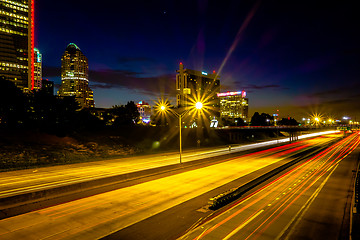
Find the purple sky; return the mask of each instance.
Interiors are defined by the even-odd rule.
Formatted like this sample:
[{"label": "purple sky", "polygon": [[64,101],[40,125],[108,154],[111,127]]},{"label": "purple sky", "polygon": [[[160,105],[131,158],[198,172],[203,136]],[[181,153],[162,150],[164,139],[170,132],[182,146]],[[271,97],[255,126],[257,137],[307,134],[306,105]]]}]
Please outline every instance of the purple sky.
[{"label": "purple sky", "polygon": [[89,78],[95,101],[97,107],[109,107],[127,102],[144,100],[151,103],[162,95],[174,99],[176,70],[180,61],[184,63],[184,67],[202,71],[220,71],[221,91],[233,91],[244,90],[248,92],[250,116],[256,111],[272,113],[279,109],[282,117],[291,116],[299,118],[315,112],[336,117],[346,115],[360,119],[360,46],[360,40],[358,26],[360,18],[353,3],[322,1],[208,1],[204,0],[180,1],[126,1],[104,0],[100,3],[78,0],[47,1],[37,0],[36,5],[36,43],[43,56],[44,77],[60,85],[60,58],[69,42],[76,43],[89,60]]}]

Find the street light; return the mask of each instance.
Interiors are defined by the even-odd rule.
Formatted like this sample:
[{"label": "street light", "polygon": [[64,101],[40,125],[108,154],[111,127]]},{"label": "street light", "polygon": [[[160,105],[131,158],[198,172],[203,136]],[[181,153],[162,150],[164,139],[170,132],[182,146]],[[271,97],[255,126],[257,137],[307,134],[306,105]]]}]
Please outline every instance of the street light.
[{"label": "street light", "polygon": [[[189,108],[182,113],[180,114],[177,112],[171,109],[164,105],[162,105],[161,104],[160,109],[162,112],[166,112],[168,110],[177,117],[179,118],[179,153],[180,163],[182,163],[182,130],[181,132],[182,124],[182,117],[186,115],[192,108]],[[201,102],[196,102],[195,107],[198,110],[202,109],[203,105]]]},{"label": "street light", "polygon": [[314,119],[316,127],[319,125],[320,119],[319,117],[315,117]]}]

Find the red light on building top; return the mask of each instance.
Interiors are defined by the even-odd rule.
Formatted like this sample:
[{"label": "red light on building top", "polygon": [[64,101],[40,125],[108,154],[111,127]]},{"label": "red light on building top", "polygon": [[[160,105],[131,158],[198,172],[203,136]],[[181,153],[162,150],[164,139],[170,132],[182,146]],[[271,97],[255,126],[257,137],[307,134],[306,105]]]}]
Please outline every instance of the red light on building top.
[{"label": "red light on building top", "polygon": [[243,98],[247,97],[246,96],[246,92],[245,91],[241,91],[243,92],[241,93]]}]

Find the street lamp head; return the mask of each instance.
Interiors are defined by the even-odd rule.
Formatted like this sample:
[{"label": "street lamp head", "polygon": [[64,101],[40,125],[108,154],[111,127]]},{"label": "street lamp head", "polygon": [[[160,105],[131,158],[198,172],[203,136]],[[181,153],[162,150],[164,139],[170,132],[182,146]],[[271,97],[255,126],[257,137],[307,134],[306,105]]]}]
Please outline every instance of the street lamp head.
[{"label": "street lamp head", "polygon": [[204,105],[200,102],[197,102],[195,105],[196,109],[200,110],[203,106]]},{"label": "street lamp head", "polygon": [[163,111],[165,111],[166,108],[163,104],[161,107],[160,105],[160,110]]}]

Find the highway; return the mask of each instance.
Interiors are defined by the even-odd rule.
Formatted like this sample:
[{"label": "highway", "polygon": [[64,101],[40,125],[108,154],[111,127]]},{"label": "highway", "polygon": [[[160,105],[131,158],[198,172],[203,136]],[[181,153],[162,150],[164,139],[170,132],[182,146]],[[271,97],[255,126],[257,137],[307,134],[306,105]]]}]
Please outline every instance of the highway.
[{"label": "highway", "polygon": [[[75,183],[84,182],[102,178],[120,175],[143,170],[156,168],[168,165],[174,165],[179,163],[179,153],[167,153],[165,154],[158,154],[147,156],[141,156],[102,161],[91,162],[67,165],[40,168],[6,172],[0,173],[0,199],[36,191],[74,184]],[[187,151],[183,153],[183,162],[193,161],[209,157],[219,156],[230,153],[226,147],[212,149],[195,151]],[[265,142],[250,144],[232,147],[231,153],[243,151],[276,144],[288,142],[288,139],[282,139]],[[320,133],[310,134],[300,136],[300,138],[307,138],[313,136],[324,134],[324,132]],[[327,133],[332,133],[336,131],[328,131]]]},{"label": "highway", "polygon": [[[357,132],[337,143],[284,174],[252,194],[241,199],[217,216],[204,224],[191,231],[180,239],[221,239],[226,240],[231,239],[304,239],[307,233],[302,233],[296,232],[296,228],[304,215],[338,166],[340,162],[352,152],[360,144],[360,136]],[[319,239],[338,239],[339,233],[332,229],[337,225],[329,225],[327,229]],[[312,214],[316,216],[312,220],[313,225],[318,223],[314,222],[317,214]],[[333,217],[327,211],[327,218]],[[341,186],[341,180],[335,188]],[[300,238],[295,234],[302,234],[302,238]],[[326,231],[334,234],[329,236]],[[311,225],[306,228],[310,231]],[[338,211],[335,207],[332,211]],[[323,202],[323,205],[328,203]]]},{"label": "highway", "polygon": [[[341,134],[332,134],[327,136],[304,140],[238,157],[230,157],[228,161],[185,172],[127,187],[58,205],[0,220],[0,239],[98,239],[155,215],[221,186],[255,171],[279,162],[287,162],[295,155],[314,147],[329,143],[335,139],[341,140]],[[260,209],[256,214],[263,214]],[[274,193],[270,195],[266,193],[272,199]],[[254,216],[250,214],[250,219]],[[195,232],[191,234],[199,234]]]}]

